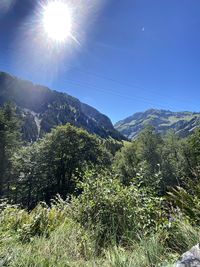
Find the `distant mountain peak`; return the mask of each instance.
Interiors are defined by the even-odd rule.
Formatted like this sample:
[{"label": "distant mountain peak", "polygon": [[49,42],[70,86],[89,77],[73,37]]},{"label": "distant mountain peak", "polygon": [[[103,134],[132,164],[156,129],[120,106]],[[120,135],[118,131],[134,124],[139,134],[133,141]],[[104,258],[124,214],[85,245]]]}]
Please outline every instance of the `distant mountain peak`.
[{"label": "distant mountain peak", "polygon": [[156,131],[162,134],[166,134],[168,130],[173,129],[179,136],[184,137],[188,135],[198,127],[200,126],[200,113],[196,112],[185,111],[179,112],[173,112],[169,110],[157,109],[149,109],[143,112],[138,112],[127,118],[116,123],[115,128],[122,134],[126,137],[130,139],[135,139],[139,134],[147,125],[151,125],[155,127]]}]

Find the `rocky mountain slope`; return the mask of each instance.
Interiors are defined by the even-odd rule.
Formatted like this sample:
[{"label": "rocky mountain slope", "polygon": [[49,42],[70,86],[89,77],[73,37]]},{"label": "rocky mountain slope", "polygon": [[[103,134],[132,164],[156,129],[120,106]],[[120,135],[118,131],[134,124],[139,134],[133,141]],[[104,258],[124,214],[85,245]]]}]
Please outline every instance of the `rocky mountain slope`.
[{"label": "rocky mountain slope", "polygon": [[139,133],[143,130],[146,125],[152,125],[156,130],[162,134],[165,134],[168,130],[173,129],[176,133],[182,137],[189,135],[196,127],[200,126],[200,113],[188,112],[173,112],[166,110],[151,109],[144,112],[135,113],[135,114],[125,119],[120,121],[115,124],[115,129],[128,138],[133,139],[137,137]]},{"label": "rocky mountain slope", "polygon": [[104,138],[111,137],[119,140],[123,139],[122,135],[115,130],[109,118],[88,105],[81,102],[77,99],[67,94],[51,90],[49,88],[31,83],[31,82],[22,80],[12,76],[4,72],[0,72],[0,106],[7,102],[13,102],[17,107],[17,111],[23,122],[22,129],[24,139],[28,141],[35,141],[45,133],[50,132],[52,128],[58,125],[62,125],[68,123],[70,123],[78,127],[82,127],[90,132],[98,135]]}]

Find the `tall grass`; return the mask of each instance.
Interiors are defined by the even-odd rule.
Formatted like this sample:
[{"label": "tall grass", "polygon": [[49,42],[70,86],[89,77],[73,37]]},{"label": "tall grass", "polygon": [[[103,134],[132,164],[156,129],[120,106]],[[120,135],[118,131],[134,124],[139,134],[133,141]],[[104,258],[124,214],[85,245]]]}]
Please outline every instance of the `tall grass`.
[{"label": "tall grass", "polygon": [[151,235],[145,236],[138,240],[133,239],[127,244],[118,244],[113,240],[108,247],[101,248],[101,253],[99,253],[98,243],[95,239],[96,235],[93,229],[86,228],[76,221],[73,217],[71,213],[70,207],[63,202],[58,202],[49,209],[45,204],[40,205],[30,213],[15,206],[7,206],[1,209],[0,214],[0,266],[21,267],[85,267],[145,267],[168,266],[177,260],[180,254],[199,242],[200,228],[191,226],[188,222],[184,222],[176,221],[171,228]]},{"label": "tall grass", "polygon": [[19,266],[23,267],[33,266],[37,267],[41,266],[85,266],[88,260],[93,258],[94,254],[94,247],[92,242],[88,234],[82,229],[80,225],[72,221],[68,220],[51,233],[49,237],[43,236],[34,236],[30,242],[24,242],[19,239],[17,235],[7,233],[1,241],[0,246],[0,257],[2,260],[3,266],[11,266],[15,267]]},{"label": "tall grass", "polygon": [[185,221],[180,221],[174,224],[173,229],[169,232],[168,246],[173,250],[181,254],[182,253],[188,250],[193,246],[199,243],[200,241],[200,227],[196,227],[191,225],[189,222]]},{"label": "tall grass", "polygon": [[60,226],[56,231],[52,232],[49,238],[43,237],[36,237],[31,242],[23,243],[12,237],[2,244],[1,245],[1,260],[2,266],[23,267],[52,267],[56,266],[61,267],[89,266],[122,267],[138,267],[157,266],[163,262],[167,256],[165,248],[161,244],[158,237],[154,236],[148,240],[142,240],[141,243],[133,244],[132,248],[124,248],[115,246],[112,248],[106,250],[101,256],[97,257],[95,251],[95,246],[88,234],[76,224],[69,222]]}]

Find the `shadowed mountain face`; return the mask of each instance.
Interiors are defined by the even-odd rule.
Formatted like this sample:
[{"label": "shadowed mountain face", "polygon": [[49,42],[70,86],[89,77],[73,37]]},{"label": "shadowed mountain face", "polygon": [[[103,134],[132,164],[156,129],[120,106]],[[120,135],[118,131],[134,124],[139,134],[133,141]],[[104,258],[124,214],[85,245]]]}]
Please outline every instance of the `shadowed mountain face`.
[{"label": "shadowed mountain face", "polygon": [[150,109],[144,112],[135,113],[135,114],[125,119],[120,121],[115,124],[115,128],[122,134],[126,137],[130,139],[135,139],[138,135],[144,128],[147,125],[152,125],[156,130],[162,134],[166,134],[167,131],[171,129],[175,131],[179,136],[184,137],[188,136],[192,132],[194,131],[196,127],[200,126],[200,113],[188,112],[173,112],[165,110]]},{"label": "shadowed mountain face", "polygon": [[23,81],[4,72],[0,72],[0,107],[7,102],[14,103],[17,107],[17,111],[22,120],[22,126],[23,138],[27,141],[34,141],[43,136],[44,133],[50,132],[54,126],[70,123],[78,127],[82,127],[90,132],[98,135],[104,138],[111,137],[119,140],[123,139],[123,136],[115,130],[109,118],[99,112],[95,109],[81,102],[77,99],[67,94],[51,90],[46,87],[34,84],[28,81]]}]

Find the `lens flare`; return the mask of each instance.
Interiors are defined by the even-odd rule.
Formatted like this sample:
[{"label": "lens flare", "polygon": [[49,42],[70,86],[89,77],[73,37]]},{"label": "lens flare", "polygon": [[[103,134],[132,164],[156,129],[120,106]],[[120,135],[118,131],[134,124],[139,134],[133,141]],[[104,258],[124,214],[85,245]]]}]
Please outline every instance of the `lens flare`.
[{"label": "lens flare", "polygon": [[[32,0],[34,8],[32,13],[29,16],[25,17],[23,22],[17,30],[13,44],[13,64],[17,70],[23,71],[27,76],[31,75],[43,81],[42,83],[50,83],[57,77],[58,73],[65,72],[78,64],[80,59],[79,55],[84,51],[87,51],[87,41],[90,34],[94,29],[95,22],[108,0],[36,0]],[[6,3],[21,0],[0,0],[0,8],[2,1]]]},{"label": "lens flare", "polygon": [[73,23],[72,18],[72,14],[70,8],[65,2],[59,1],[52,1],[54,2],[50,2],[45,6],[43,8],[43,17],[42,21],[44,30],[48,37],[49,38],[55,41],[59,42],[63,42],[67,40],[68,38],[72,37],[72,27]]}]

